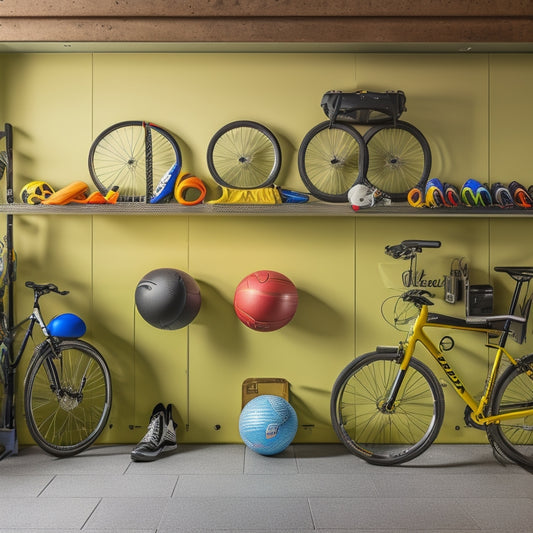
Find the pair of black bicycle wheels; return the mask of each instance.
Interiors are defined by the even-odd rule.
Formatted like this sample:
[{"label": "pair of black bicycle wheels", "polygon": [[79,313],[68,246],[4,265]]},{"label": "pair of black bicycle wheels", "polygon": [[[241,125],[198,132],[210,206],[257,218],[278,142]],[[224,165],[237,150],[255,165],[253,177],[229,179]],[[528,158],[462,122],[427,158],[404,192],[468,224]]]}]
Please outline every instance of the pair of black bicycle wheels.
[{"label": "pair of black bicycle wheels", "polygon": [[357,183],[362,183],[380,190],[386,196],[393,201],[405,201],[411,188],[424,186],[430,174],[432,160],[429,144],[421,132],[411,124],[401,121],[373,126],[363,136],[351,125],[340,122],[325,121],[309,131],[301,143],[298,154],[299,175],[309,191],[319,199],[330,202],[348,202],[347,194],[350,188]]},{"label": "pair of black bicycle wheels", "polygon": [[[438,434],[444,418],[445,404],[441,385],[431,370],[419,360],[412,358],[395,403],[390,409],[385,408],[384,403],[398,374],[400,362],[395,349],[388,351],[376,351],[356,358],[342,370],[333,387],[330,408],[332,425],[340,440],[350,452],[372,464],[383,465],[394,465],[409,461],[419,456],[432,444]],[[533,354],[523,358],[517,366],[508,367],[496,382],[488,409],[488,415],[496,416],[521,409],[531,409],[533,405]],[[506,419],[486,426],[489,441],[500,454],[525,467],[533,467],[533,421],[530,417]]]}]

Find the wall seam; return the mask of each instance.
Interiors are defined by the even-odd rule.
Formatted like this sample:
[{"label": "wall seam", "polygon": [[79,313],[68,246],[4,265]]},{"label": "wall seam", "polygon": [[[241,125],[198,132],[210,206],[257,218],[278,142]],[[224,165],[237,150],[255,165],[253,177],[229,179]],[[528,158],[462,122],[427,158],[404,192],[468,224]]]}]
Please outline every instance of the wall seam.
[{"label": "wall seam", "polygon": [[[487,113],[487,155],[488,181],[490,186],[492,179],[492,167],[491,163],[492,159],[491,147],[492,143],[492,120],[491,111],[492,107],[491,102],[492,94],[491,79],[492,55],[488,53],[487,58]],[[491,282],[492,275],[491,264],[491,253],[492,221],[489,217],[488,222],[488,254],[489,278],[489,282]]]}]

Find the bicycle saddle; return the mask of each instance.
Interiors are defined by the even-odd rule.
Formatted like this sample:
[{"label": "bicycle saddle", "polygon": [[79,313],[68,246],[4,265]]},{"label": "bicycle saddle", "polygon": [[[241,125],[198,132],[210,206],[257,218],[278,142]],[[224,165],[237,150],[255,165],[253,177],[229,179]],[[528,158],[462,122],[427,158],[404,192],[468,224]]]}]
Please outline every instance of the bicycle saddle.
[{"label": "bicycle saddle", "polygon": [[533,278],[533,267],[529,266],[497,266],[493,268],[497,272],[504,272],[508,274],[516,281],[527,281]]}]

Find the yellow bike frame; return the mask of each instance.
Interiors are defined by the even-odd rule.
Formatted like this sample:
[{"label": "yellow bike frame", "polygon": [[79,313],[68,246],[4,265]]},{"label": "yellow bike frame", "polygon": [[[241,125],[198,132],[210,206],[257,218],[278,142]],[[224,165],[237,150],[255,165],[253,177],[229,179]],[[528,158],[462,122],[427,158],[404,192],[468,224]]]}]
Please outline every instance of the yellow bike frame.
[{"label": "yellow bike frame", "polygon": [[[427,305],[422,305],[420,312],[414,324],[412,332],[408,340],[401,345],[403,356],[400,367],[400,372],[405,372],[409,366],[410,360],[414,353],[417,343],[421,343],[437,362],[453,385],[455,390],[472,411],[471,415],[472,419],[476,424],[485,425],[499,423],[504,420],[533,416],[533,409],[519,410],[493,416],[485,416],[484,411],[491,397],[502,357],[506,356],[512,365],[516,366],[517,362],[504,347],[497,344],[486,343],[486,346],[496,350],[496,354],[493,365],[482,396],[479,402],[474,399],[446,359],[443,354],[426,334],[423,328],[442,328],[456,330],[463,330],[484,333],[495,336],[505,334],[505,331],[491,327],[489,321],[491,317],[487,317],[486,322],[482,324],[470,324],[465,320],[434,313],[429,313]],[[533,378],[533,371],[529,370],[528,375]]]}]

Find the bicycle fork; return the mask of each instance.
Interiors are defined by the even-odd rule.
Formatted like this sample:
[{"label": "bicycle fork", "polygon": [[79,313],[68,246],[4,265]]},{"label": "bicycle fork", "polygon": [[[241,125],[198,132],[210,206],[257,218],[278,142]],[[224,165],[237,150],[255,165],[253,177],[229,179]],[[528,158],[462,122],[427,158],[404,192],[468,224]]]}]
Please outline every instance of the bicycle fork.
[{"label": "bicycle fork", "polygon": [[[383,413],[389,413],[393,411],[395,406],[397,397],[407,371],[408,365],[404,367],[403,363],[398,372],[387,396],[379,407],[379,410]],[[387,353],[396,353],[403,362],[403,346],[401,343],[400,346],[392,347],[387,347],[381,346],[376,348],[378,352]]]},{"label": "bicycle fork", "polygon": [[43,366],[49,382],[50,389],[56,396],[59,404],[62,409],[66,411],[70,411],[76,408],[83,400],[83,390],[87,381],[86,375],[83,375],[77,390],[72,385],[67,383],[63,384],[61,378],[64,368],[64,363],[63,356],[57,353],[52,341],[49,338],[50,344],[43,343],[41,350],[45,351],[49,351],[43,362]]}]

